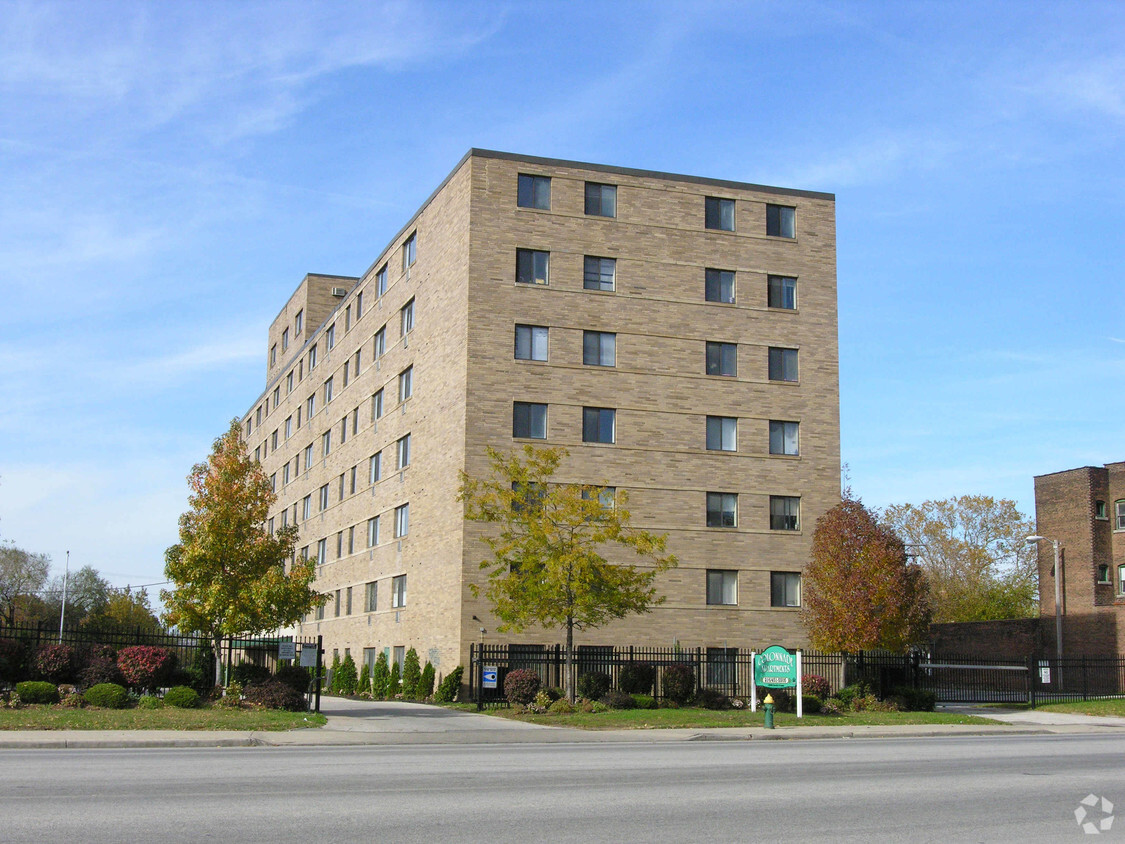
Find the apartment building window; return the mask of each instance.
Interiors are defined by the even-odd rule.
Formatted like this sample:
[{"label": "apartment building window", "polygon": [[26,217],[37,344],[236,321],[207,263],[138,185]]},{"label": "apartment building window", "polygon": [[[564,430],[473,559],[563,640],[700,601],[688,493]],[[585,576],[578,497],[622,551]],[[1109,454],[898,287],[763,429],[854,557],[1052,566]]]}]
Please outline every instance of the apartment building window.
[{"label": "apartment building window", "polygon": [[766,209],[766,235],[788,238],[795,238],[795,207],[767,204]]},{"label": "apartment building window", "polygon": [[289,343],[289,331],[288,327],[283,330],[282,339],[282,351],[287,350]]},{"label": "apartment building window", "polygon": [[284,465],[282,471],[282,480],[283,486],[286,485],[290,482],[290,478],[291,464],[287,461]]},{"label": "apartment building window", "polygon": [[587,486],[582,488],[581,495],[582,500],[597,500],[602,509],[614,509],[616,500],[616,487],[591,487]]},{"label": "apartment building window", "polygon": [[532,208],[549,211],[551,198],[551,181],[549,177],[526,174],[519,174],[517,186],[517,207]]},{"label": "apartment building window", "polygon": [[396,454],[396,469],[401,470],[409,466],[411,459],[411,435],[408,434],[397,441]]},{"label": "apartment building window", "polygon": [[713,527],[733,528],[737,526],[737,493],[706,492],[706,526]]},{"label": "apartment building window", "polygon": [[289,511],[287,506],[280,514],[280,524],[282,528],[288,527],[288,517]]},{"label": "apartment building window", "polygon": [[771,572],[771,607],[801,607],[801,577],[799,572]]},{"label": "apartment building window", "polygon": [[253,420],[248,418],[246,422],[246,438],[249,438],[251,436],[253,428]]},{"label": "apartment building window", "polygon": [[616,334],[607,332],[583,331],[583,364],[588,365],[614,367],[616,363]]},{"label": "apartment building window", "polygon": [[273,517],[269,517],[267,524],[267,528],[268,534],[273,535],[275,532],[275,520]]},{"label": "apartment building window", "polygon": [[343,387],[347,387],[349,385],[350,377],[350,360],[345,361],[343,371]]},{"label": "apartment building window", "polygon": [[[392,608],[401,608],[406,606],[406,575],[402,575],[392,578]],[[396,662],[398,658],[397,652],[403,649],[396,647]]]},{"label": "apartment building window", "polygon": [[372,421],[376,421],[382,417],[384,410],[384,392],[382,388],[372,395],[372,406],[371,410],[372,414]]},{"label": "apartment building window", "polygon": [[414,329],[415,319],[415,301],[412,297],[403,307],[400,312],[401,334],[404,337]]},{"label": "apartment building window", "polygon": [[324,432],[322,436],[322,456],[327,457],[331,451],[331,430]]},{"label": "apartment building window", "polygon": [[359,412],[360,408],[358,406],[353,409],[352,416],[352,432],[354,437],[358,433],[359,417]]},{"label": "apartment building window", "polygon": [[705,228],[714,230],[735,231],[735,200],[715,197],[705,197]]},{"label": "apartment building window", "polygon": [[708,569],[706,573],[706,601],[708,605],[737,605],[737,570],[720,570]]},{"label": "apartment building window", "polygon": [[327,561],[327,538],[321,538],[317,544],[317,559],[316,561],[318,565],[324,565]]},{"label": "apartment building window", "polygon": [[769,275],[768,280],[768,307],[778,309],[796,309],[796,293],[797,279],[793,277]]},{"label": "apartment building window", "polygon": [[308,357],[309,362],[308,367],[311,373],[315,368],[317,364],[318,352],[318,345],[314,344],[310,349]]},{"label": "apartment building window", "polygon": [[798,438],[799,424],[796,422],[771,420],[769,424],[769,453],[776,455],[788,455],[795,456],[799,454],[799,445]]},{"label": "apartment building window", "polygon": [[329,501],[329,488],[328,484],[323,484],[319,490],[319,512],[322,512],[327,509]]},{"label": "apartment building window", "polygon": [[316,608],[315,613],[315,619],[318,621],[324,620],[325,616],[325,606],[322,604]]},{"label": "apartment building window", "polygon": [[345,599],[345,615],[352,615],[353,587],[350,586],[346,588]]},{"label": "apartment building window", "polygon": [[347,428],[348,418],[346,414],[341,420],[341,432],[340,441],[341,445],[347,442]]},{"label": "apartment building window", "polygon": [[294,373],[292,370],[287,374],[286,383],[286,394],[289,395],[293,391],[294,383]]},{"label": "apartment building window", "polygon": [[385,263],[378,271],[376,275],[376,291],[377,297],[381,298],[387,292],[388,284],[388,267]]},{"label": "apartment building window", "polygon": [[306,473],[311,468],[313,460],[313,445],[311,442],[305,449],[305,465]]},{"label": "apartment building window", "polygon": [[402,265],[405,272],[416,262],[417,236],[415,231],[406,240],[403,245],[402,252]]},{"label": "apartment building window", "polygon": [[795,496],[774,496],[770,495],[770,530],[797,531],[800,526],[799,520],[800,498]]},{"label": "apartment building window", "polygon": [[381,480],[381,451],[376,453],[369,458],[369,484],[373,485]]},{"label": "apartment building window", "polygon": [[324,392],[325,398],[324,400],[325,406],[332,401],[334,389],[334,377],[329,377],[326,381],[324,387]]},{"label": "apartment building window", "polygon": [[263,458],[267,456],[269,452],[268,444],[268,440],[264,440],[260,447],[262,451],[262,456]]},{"label": "apartment building window", "polygon": [[260,427],[262,420],[262,406],[260,405],[256,411],[255,426]]},{"label": "apartment building window", "polygon": [[345,489],[346,485],[345,478],[345,474],[341,473],[338,478],[338,500],[342,501],[345,495]]},{"label": "apartment building window", "polygon": [[308,520],[311,516],[311,494],[304,496],[302,503],[302,520]]},{"label": "apartment building window", "polygon": [[356,491],[357,471],[359,466],[355,465],[350,469],[349,482],[349,494],[354,495]]},{"label": "apartment building window", "polygon": [[274,388],[273,397],[273,404],[275,411],[280,403],[280,385]]},{"label": "apartment building window", "polygon": [[409,502],[395,508],[394,515],[395,519],[394,528],[394,538],[400,538],[406,536],[409,531]]},{"label": "apartment building window", "polygon": [[706,450],[717,450],[733,452],[737,451],[737,417],[707,416],[706,421]]},{"label": "apartment building window", "polygon": [[768,351],[768,370],[769,380],[775,381],[798,382],[798,350],[770,347]]},{"label": "apartment building window", "polygon": [[616,217],[616,186],[612,185],[587,182],[585,186],[585,214],[595,216]]},{"label": "apartment building window", "polygon": [[270,449],[276,451],[279,440],[279,433],[276,428],[271,435],[271,442]]},{"label": "apartment building window", "polygon": [[1109,565],[1105,564],[1102,564],[1097,567],[1097,583],[1102,584],[1110,584],[1110,576]]},{"label": "apartment building window", "polygon": [[358,377],[360,373],[361,363],[361,349],[357,349],[353,358],[353,363],[352,368],[353,372],[353,376]]},{"label": "apartment building window", "polygon": [[326,351],[329,351],[334,348],[335,340],[335,323],[334,323],[328,327],[325,333]]},{"label": "apartment building window", "polygon": [[374,334],[373,353],[373,359],[377,360],[386,354],[386,325],[384,325]]},{"label": "apartment building window", "polygon": [[379,516],[375,516],[368,519],[367,524],[367,547],[369,548],[377,546],[379,542]]},{"label": "apartment building window", "polygon": [[306,417],[311,420],[315,413],[315,393],[309,396],[306,402]]},{"label": "apartment building window", "polygon": [[589,443],[606,443],[611,444],[615,442],[615,422],[616,410],[611,408],[605,408],[583,407],[583,441]]},{"label": "apartment building window", "polygon": [[302,560],[309,560],[309,546],[303,546],[300,552],[300,556]]},{"label": "apartment building window", "polygon": [[1125,596],[1125,565],[1120,565],[1117,570],[1118,577],[1117,588],[1117,592],[1119,596]]},{"label": "apartment building window", "polygon": [[302,332],[303,326],[303,309],[298,311],[294,320],[294,332],[295,336],[299,336]]},{"label": "apartment building window", "polygon": [[271,346],[270,353],[270,365],[272,366],[276,364],[277,352],[277,348],[276,344]]},{"label": "apartment building window", "polygon": [[365,589],[365,612],[373,612],[377,611],[378,584],[377,581],[367,582]]},{"label": "apartment building window", "polygon": [[301,426],[301,421],[302,409],[300,405],[298,405],[296,413],[296,424],[295,426],[296,430],[299,430]]},{"label": "apartment building window", "polygon": [[732,343],[714,342],[707,342],[705,353],[705,370],[708,375],[726,376],[733,377],[737,375],[737,345]]},{"label": "apartment building window", "polygon": [[412,396],[412,366],[402,371],[398,377],[398,393],[400,402],[404,401]]},{"label": "apartment building window", "polygon": [[735,273],[732,271],[707,268],[705,272],[705,299],[710,302],[735,303]]},{"label": "apartment building window", "polygon": [[544,485],[537,483],[527,483],[511,482],[511,489],[513,493],[511,504],[511,512],[516,513],[533,512],[539,509],[546,492]]},{"label": "apartment building window", "polygon": [[549,284],[549,261],[550,253],[546,251],[523,249],[517,249],[517,270],[516,279],[517,283],[545,285]]},{"label": "apartment building window", "polygon": [[1116,530],[1125,530],[1125,499],[1115,501],[1114,506],[1115,515],[1114,528]]},{"label": "apartment building window", "polygon": [[590,290],[615,291],[616,259],[592,256],[584,256],[584,289]]},{"label": "apartment building window", "polygon": [[1104,500],[1097,500],[1095,503],[1095,518],[1102,520],[1106,520],[1108,519],[1106,503]]},{"label": "apartment building window", "polygon": [[515,359],[522,360],[548,361],[548,348],[549,332],[548,327],[527,325],[515,325]]},{"label": "apartment building window", "polygon": [[361,290],[357,295],[355,302],[356,313],[355,316],[356,322],[362,317],[363,309],[363,293]]},{"label": "apartment building window", "polygon": [[520,438],[546,439],[547,421],[547,405],[539,403],[513,402],[513,437]]},{"label": "apartment building window", "polygon": [[337,589],[334,593],[334,617],[340,617],[341,613],[341,590]]},{"label": "apartment building window", "polygon": [[339,531],[337,534],[336,553],[336,558],[340,560],[343,556],[343,531]]},{"label": "apartment building window", "polygon": [[352,318],[352,306],[349,304],[345,309],[345,332],[350,330]]}]

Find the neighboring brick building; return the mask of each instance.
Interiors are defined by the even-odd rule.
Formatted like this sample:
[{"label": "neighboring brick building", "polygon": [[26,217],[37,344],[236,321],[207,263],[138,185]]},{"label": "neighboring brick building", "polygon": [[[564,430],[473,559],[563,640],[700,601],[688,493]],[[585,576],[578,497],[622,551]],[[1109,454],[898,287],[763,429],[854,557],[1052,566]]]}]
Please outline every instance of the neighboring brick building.
[{"label": "neighboring brick building", "polygon": [[[317,588],[333,596],[326,609],[300,626],[301,635],[324,634],[326,648],[369,660],[382,648],[398,659],[410,645],[443,672],[464,661],[483,624],[489,640],[541,645],[561,640],[557,630],[498,637],[484,598],[473,598],[469,585],[482,582],[483,525],[465,522],[457,494],[460,472],[487,473],[486,445],[505,450],[528,442],[569,448],[557,479],[628,489],[634,525],[667,535],[680,564],[657,581],[668,602],[653,612],[581,634],[577,643],[730,647],[806,641],[799,617],[800,581],[816,519],[839,501],[839,420],[834,197],[827,194],[471,150],[361,277],[307,275],[269,329],[267,386],[243,419],[244,436],[279,494],[273,524],[297,523],[302,552],[319,558]],[[611,559],[629,560],[631,552],[608,549]]]},{"label": "neighboring brick building", "polygon": [[[1060,542],[1061,578],[1060,583],[1064,656],[1125,654],[1125,463],[1114,463],[1099,467],[1085,467],[1035,477],[1036,522],[1038,534]],[[1044,653],[1055,652],[1055,585],[1053,577],[1054,553],[1051,542],[1038,542],[1040,609],[1043,626]]]}]

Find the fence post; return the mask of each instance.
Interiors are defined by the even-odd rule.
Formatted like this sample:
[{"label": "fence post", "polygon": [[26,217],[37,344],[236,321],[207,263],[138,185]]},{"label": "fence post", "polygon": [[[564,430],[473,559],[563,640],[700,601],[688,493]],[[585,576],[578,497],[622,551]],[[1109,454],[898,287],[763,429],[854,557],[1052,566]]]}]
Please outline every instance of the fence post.
[{"label": "fence post", "polygon": [[469,679],[470,697],[475,701],[478,712],[483,709],[481,697],[481,688],[478,682],[478,676],[479,670],[477,666],[481,659],[481,656],[476,647],[476,643],[470,643],[470,675]]},{"label": "fence post", "polygon": [[317,640],[316,663],[315,669],[316,675],[315,700],[315,711],[319,714],[321,707],[321,683],[323,648],[323,635],[318,635]]},{"label": "fence post", "polygon": [[1027,701],[1030,708],[1032,709],[1036,708],[1036,680],[1035,669],[1036,665],[1034,656],[1029,656],[1026,658],[1027,678]]},{"label": "fence post", "polygon": [[696,669],[695,673],[696,677],[696,694],[698,695],[702,688],[702,648],[698,646],[695,650],[695,665]]},{"label": "fence post", "polygon": [[1083,690],[1083,699],[1085,702],[1088,698],[1087,660],[1084,653],[1082,659],[1082,668]]}]

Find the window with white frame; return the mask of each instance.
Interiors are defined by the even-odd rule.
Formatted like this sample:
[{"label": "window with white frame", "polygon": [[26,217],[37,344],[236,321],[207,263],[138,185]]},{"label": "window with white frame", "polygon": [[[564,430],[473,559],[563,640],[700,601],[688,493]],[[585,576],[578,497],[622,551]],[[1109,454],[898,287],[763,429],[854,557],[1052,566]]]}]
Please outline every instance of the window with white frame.
[{"label": "window with white frame", "polygon": [[331,451],[331,429],[322,433],[322,456],[327,457]]},{"label": "window with white frame", "polygon": [[1114,526],[1115,530],[1125,530],[1125,500],[1117,500],[1114,504],[1115,517]]},{"label": "window with white frame", "polygon": [[395,538],[400,538],[406,536],[409,531],[409,502],[395,508],[394,514],[395,520],[395,530],[394,534]]},{"label": "window with white frame", "polygon": [[706,574],[706,601],[708,605],[737,605],[737,570],[723,570],[707,569]]},{"label": "window with white frame", "polygon": [[387,266],[385,263],[378,271],[376,275],[376,293],[377,297],[382,297],[387,292],[388,280]]},{"label": "window with white frame", "polygon": [[380,389],[373,394],[371,408],[372,422],[381,418],[384,412],[384,390]]},{"label": "window with white frame", "polygon": [[369,458],[369,484],[374,484],[381,480],[381,451],[376,453]]},{"label": "window with white frame", "polygon": [[314,344],[310,349],[308,357],[309,362],[308,366],[310,373],[315,369],[318,361],[318,345]]},{"label": "window with white frame", "polygon": [[303,328],[303,310],[297,312],[294,321],[294,335],[301,335]]},{"label": "window with white frame", "polygon": [[317,556],[316,563],[319,565],[324,565],[327,561],[327,538],[321,538],[317,544]]},{"label": "window with white frame", "polygon": [[414,329],[415,321],[415,301],[412,297],[402,308],[400,312],[400,322],[401,336],[405,337],[409,333]]},{"label": "window with white frame", "polygon": [[329,484],[324,484],[319,489],[319,511],[322,512],[328,507],[329,499]]},{"label": "window with white frame", "polygon": [[[374,581],[366,583],[365,594],[365,612],[373,612],[377,611],[378,597],[378,585],[377,581]],[[377,657],[373,656],[372,663]]]},{"label": "window with white frame", "polygon": [[306,418],[311,420],[315,414],[315,394],[311,394],[306,401]]},{"label": "window with white frame", "polygon": [[397,441],[396,448],[396,468],[400,470],[409,466],[411,459],[411,435],[408,433]]},{"label": "window with white frame", "polygon": [[367,524],[367,547],[371,548],[377,546],[379,542],[379,516],[375,516],[368,519]]},{"label": "window with white frame", "polygon": [[525,325],[516,324],[515,329],[515,359],[522,360],[548,361],[549,328],[543,326]]},{"label": "window with white frame", "polygon": [[302,520],[308,520],[311,516],[311,494],[304,496],[302,503]]},{"label": "window with white frame", "polygon": [[334,377],[329,377],[324,384],[324,401],[325,405],[329,404],[333,398],[334,388]]},{"label": "window with white frame", "polygon": [[411,366],[402,371],[398,377],[398,396],[400,402],[404,401],[412,396],[412,373],[413,369]]},{"label": "window with white frame", "polygon": [[293,429],[292,425],[293,421],[293,417],[291,415],[286,418],[284,425],[284,435],[286,440],[291,438]]},{"label": "window with white frame", "polygon": [[326,329],[325,335],[326,351],[329,351],[334,348],[335,340],[335,322]]},{"label": "window with white frame", "polygon": [[402,248],[402,265],[404,271],[408,270],[416,261],[417,245],[417,235],[415,231],[405,241]]},{"label": "window with white frame", "polygon": [[386,354],[386,325],[384,325],[374,334],[373,353],[374,360],[377,360]]},{"label": "window with white frame", "polygon": [[305,468],[307,472],[311,468],[313,461],[313,445],[311,442],[305,449]]},{"label": "window with white frame", "polygon": [[[392,608],[400,608],[405,607],[406,603],[407,590],[406,585],[406,575],[402,575],[392,578]],[[396,651],[402,649],[396,647]]]}]

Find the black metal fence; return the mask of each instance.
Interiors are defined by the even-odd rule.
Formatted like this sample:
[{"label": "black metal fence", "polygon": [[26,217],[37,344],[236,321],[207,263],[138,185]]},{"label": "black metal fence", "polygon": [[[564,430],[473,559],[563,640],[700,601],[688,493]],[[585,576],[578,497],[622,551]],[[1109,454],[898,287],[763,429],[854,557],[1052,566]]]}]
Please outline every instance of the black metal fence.
[{"label": "black metal fence", "polygon": [[[172,652],[181,667],[196,665],[199,654],[210,654],[210,662],[202,667],[205,676],[213,676],[215,655],[210,641],[195,635],[138,627],[132,628],[122,627],[111,630],[98,630],[81,627],[64,627],[61,632],[57,626],[38,624],[0,625],[0,640],[12,640],[22,646],[30,659],[42,644],[68,644],[80,653],[94,645],[105,645],[117,650],[131,646],[143,645],[163,647]],[[267,668],[273,674],[280,664],[282,647],[292,651],[296,660],[305,649],[315,649],[315,665],[309,669],[315,681],[309,692],[311,709],[319,711],[320,681],[323,652],[321,636],[301,639],[286,637],[237,637],[225,639],[220,655],[222,683],[226,684],[234,667],[242,663],[249,663]]]},{"label": "black metal fence", "polygon": [[[993,660],[955,655],[918,652],[906,655],[870,652],[849,654],[802,651],[802,674],[823,676],[833,693],[844,686],[863,681],[881,698],[893,693],[894,687],[905,686],[932,692],[940,703],[1031,703],[1125,696],[1125,657],[1078,657],[1062,659]],[[656,668],[655,697],[663,698],[663,668],[677,663],[691,666],[698,689],[713,689],[732,697],[749,697],[752,686],[753,656],[762,649],[722,648],[659,648],[604,646],[577,646],[574,656],[574,679],[594,670],[609,675],[617,687],[622,669],[632,663],[648,663]],[[527,669],[538,674],[543,685],[565,688],[565,649],[561,646],[485,644],[470,646],[469,698],[483,705],[506,705],[503,681],[510,670]],[[486,670],[491,678],[487,687],[481,679]]]}]

